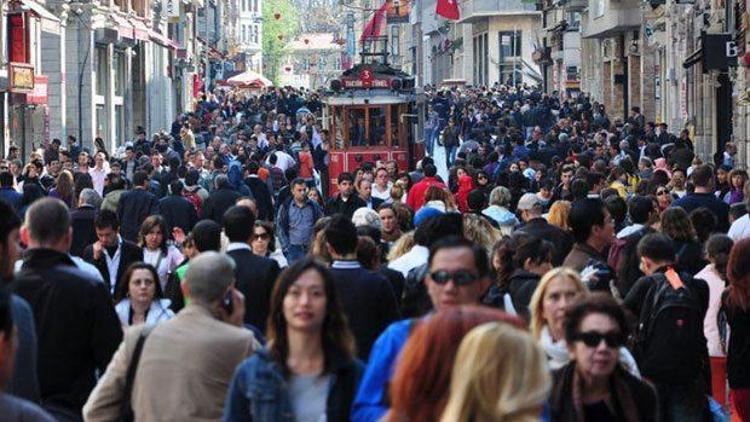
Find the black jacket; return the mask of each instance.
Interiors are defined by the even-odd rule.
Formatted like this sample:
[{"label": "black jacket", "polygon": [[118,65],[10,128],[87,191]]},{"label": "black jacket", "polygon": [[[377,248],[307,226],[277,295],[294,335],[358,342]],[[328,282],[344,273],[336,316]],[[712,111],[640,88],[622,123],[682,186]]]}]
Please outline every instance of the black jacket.
[{"label": "black jacket", "polygon": [[241,194],[229,188],[222,188],[216,190],[211,193],[203,204],[202,211],[204,219],[211,219],[221,225],[223,215],[230,207],[234,206],[236,202],[241,196]]},{"label": "black jacket", "polygon": [[271,194],[267,184],[257,177],[249,177],[244,180],[252,193],[258,208],[258,219],[268,221],[272,221],[274,217],[274,209]]},{"label": "black jacket", "polygon": [[528,221],[524,226],[519,229],[520,231],[539,238],[547,240],[553,243],[555,247],[553,254],[553,258],[552,262],[554,266],[560,266],[572,248],[574,240],[571,234],[565,232],[558,227],[549,224],[544,218],[540,217]]},{"label": "black jacket", "polygon": [[245,249],[240,249],[227,252],[236,264],[235,270],[236,288],[244,295],[246,302],[245,322],[252,325],[264,333],[269,312],[269,308],[273,287],[280,271],[278,264],[275,260],[255,255],[252,251]]},{"label": "black jacket", "polygon": [[11,289],[27,301],[33,309],[38,341],[38,369],[41,397],[43,401],[79,412],[96,383],[95,372],[103,373],[122,339],[122,330],[110,296],[104,285],[77,268],[68,255],[49,249],[29,249],[25,255],[22,270],[16,277]]},{"label": "black jacket", "polygon": [[326,206],[325,214],[328,216],[338,213],[345,215],[347,218],[351,219],[355,211],[360,208],[366,207],[366,203],[355,193],[350,196],[347,201],[342,201],[340,193],[329,200]]},{"label": "black jacket", "polygon": [[512,273],[509,279],[509,284],[508,291],[511,297],[513,305],[518,315],[529,321],[530,319],[530,311],[529,306],[531,298],[540,280],[540,276],[522,269],[518,269]]},{"label": "black jacket", "polygon": [[117,212],[120,223],[120,232],[123,238],[132,242],[137,241],[139,231],[144,220],[149,216],[159,213],[159,203],[156,196],[144,189],[137,188],[124,192],[121,196],[118,205]]},{"label": "black jacket", "polygon": [[197,212],[194,206],[186,199],[179,195],[168,195],[159,201],[160,214],[164,217],[167,227],[167,231],[164,235],[169,237],[174,227],[180,227],[186,234],[190,232],[198,220]]},{"label": "black jacket", "polygon": [[[143,261],[143,249],[135,244],[123,239],[120,255],[120,259],[116,279],[119,282],[123,274],[130,265],[135,262]],[[95,260],[93,256],[93,245],[90,245],[85,248],[81,257],[86,261],[95,266],[101,274],[108,292],[113,291],[113,287],[110,282],[110,276],[104,252],[100,255],[99,259]]]},{"label": "black jacket", "polygon": [[76,209],[71,212],[71,224],[73,231],[73,238],[70,250],[70,254],[76,256],[81,256],[85,247],[97,241],[94,223],[98,210],[91,206],[83,206]]},{"label": "black jacket", "polygon": [[[618,365],[610,378],[610,397],[618,420],[628,422],[655,422],[659,420],[659,414],[657,393],[652,385],[635,377]],[[585,415],[582,415],[581,402],[575,399],[573,384],[577,364],[573,361],[553,373],[553,385],[549,401],[550,415],[550,421],[579,421],[585,419]]]},{"label": "black jacket", "polygon": [[[380,274],[369,271],[363,268],[355,261],[335,261],[331,269],[338,294],[349,323],[352,332],[356,340],[358,356],[365,360],[369,355],[371,347],[377,338],[388,325],[399,318],[399,314],[393,290],[388,280]],[[337,268],[343,263],[348,268]]]}]

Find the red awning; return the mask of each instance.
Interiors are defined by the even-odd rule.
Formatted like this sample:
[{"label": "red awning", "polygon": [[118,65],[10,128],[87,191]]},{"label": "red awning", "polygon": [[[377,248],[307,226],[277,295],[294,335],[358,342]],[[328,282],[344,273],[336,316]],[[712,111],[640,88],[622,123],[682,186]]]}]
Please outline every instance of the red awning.
[{"label": "red awning", "polygon": [[111,19],[114,23],[114,29],[116,29],[120,37],[131,39],[135,39],[133,25],[125,18],[115,13],[111,13],[110,16]]},{"label": "red awning", "polygon": [[142,41],[146,41],[150,40],[149,34],[150,30],[145,23],[137,19],[133,19],[132,22],[134,28],[134,32],[135,38]]},{"label": "red awning", "polygon": [[148,34],[151,41],[165,48],[176,50],[180,47],[178,43],[172,40],[165,35],[161,33],[157,32],[153,30],[149,30]]}]

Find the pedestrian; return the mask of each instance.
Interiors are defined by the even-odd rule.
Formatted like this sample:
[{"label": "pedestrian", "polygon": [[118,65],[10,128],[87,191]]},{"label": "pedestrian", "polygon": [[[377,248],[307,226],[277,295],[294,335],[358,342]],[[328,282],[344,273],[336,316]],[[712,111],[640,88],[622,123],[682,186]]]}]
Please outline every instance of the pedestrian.
[{"label": "pedestrian", "polygon": [[101,198],[95,190],[88,188],[82,191],[80,195],[77,208],[71,210],[71,224],[73,231],[73,239],[70,250],[70,254],[74,256],[81,256],[86,246],[92,244],[97,241],[95,226],[95,220],[98,213],[101,202]]},{"label": "pedestrian", "polygon": [[78,269],[68,254],[72,239],[69,210],[62,201],[45,197],[29,207],[21,237],[29,248],[24,255],[22,270],[17,274],[13,287],[14,292],[29,303],[34,313],[39,348],[38,355],[38,369],[41,401],[45,409],[58,418],[65,420],[80,420],[82,407],[96,383],[96,372],[103,373],[122,338],[122,331],[109,294],[105,286]]},{"label": "pedestrian", "polygon": [[268,222],[266,221],[256,220],[253,229],[251,246],[252,250],[255,255],[272,259],[276,261],[280,269],[288,268],[288,262],[279,248],[277,248],[276,240],[273,223]]},{"label": "pedestrian", "polygon": [[359,195],[355,194],[354,183],[354,177],[351,173],[343,172],[338,177],[337,181],[339,192],[332,198],[327,203],[325,212],[327,216],[331,216],[337,213],[343,214],[350,220],[356,210],[362,207],[367,207],[366,203]]},{"label": "pedestrian", "polygon": [[139,246],[143,251],[143,262],[152,265],[158,274],[158,279],[161,289],[164,290],[168,279],[170,275],[182,262],[184,258],[181,252],[175,245],[169,244],[168,240],[169,234],[166,221],[162,215],[152,215],[145,219],[141,227],[139,234]]},{"label": "pedestrian", "polygon": [[[224,421],[254,420],[283,421],[308,420],[349,421],[352,400],[363,371],[362,363],[355,358],[355,341],[349,328],[332,273],[312,257],[299,260],[281,274],[274,290],[268,324],[269,347],[260,350],[237,368],[224,406]],[[274,400],[265,400],[269,391],[277,391]]]},{"label": "pedestrian", "polygon": [[[744,215],[736,219],[731,225],[728,234],[734,241],[738,241],[742,239],[750,237],[750,215],[746,211]],[[750,202],[750,181],[744,185],[744,194],[746,207]]]},{"label": "pedestrian", "polygon": [[704,207],[713,212],[717,219],[718,224],[717,229],[722,232],[726,232],[729,228],[728,217],[729,206],[714,195],[714,177],[712,168],[707,165],[701,165],[695,168],[690,176],[695,187],[693,192],[688,194],[672,203],[672,207],[680,207],[689,213],[697,208]]},{"label": "pedestrian", "polygon": [[209,195],[202,205],[202,218],[206,219],[210,219],[217,223],[221,224],[222,218],[224,214],[229,208],[233,206],[242,195],[231,186],[228,177],[221,173],[214,178],[214,189]]},{"label": "pedestrian", "polygon": [[114,294],[115,287],[129,265],[135,262],[143,261],[144,257],[143,249],[136,244],[122,238],[120,234],[120,223],[116,214],[106,209],[97,214],[94,223],[97,241],[85,248],[81,256],[85,261],[95,266],[99,271],[110,294]]},{"label": "pedestrian", "polygon": [[236,288],[244,295],[248,304],[244,322],[263,332],[265,328],[269,313],[269,305],[274,284],[279,275],[280,269],[276,260],[254,254],[251,246],[254,242],[254,234],[255,216],[248,208],[241,206],[235,206],[228,209],[224,215],[223,220],[224,231],[230,242],[226,249],[228,255],[235,263]]},{"label": "pedestrian", "polygon": [[308,253],[313,242],[314,236],[314,226],[323,216],[323,210],[318,204],[307,197],[307,184],[303,178],[295,178],[290,185],[291,195],[279,205],[277,215],[275,220],[278,228],[277,234],[283,252],[288,262],[292,263]]},{"label": "pedestrian", "polygon": [[[234,287],[234,264],[228,256],[214,252],[206,252],[193,259],[184,277],[190,292],[191,303],[172,319],[154,326],[141,325],[129,331],[84,406],[84,416],[87,421],[108,421],[118,419],[124,412],[131,412],[135,420],[219,420],[222,416],[224,403],[234,369],[259,347],[251,331],[242,327],[245,309],[243,296]],[[132,363],[137,376],[129,382],[130,391],[125,391],[128,369]],[[141,344],[140,355],[136,361],[132,351],[140,340]],[[230,305],[226,305],[225,298],[229,298]],[[171,391],[167,396],[163,391]]]},{"label": "pedestrian", "polygon": [[165,321],[174,317],[174,313],[169,309],[170,301],[163,298],[163,291],[155,268],[149,264],[136,262],[130,265],[116,287],[114,296],[115,308],[123,328],[140,324],[150,325]]},{"label": "pedestrian", "polygon": [[[554,385],[549,403],[552,420],[590,420],[659,421],[659,405],[656,392],[652,385],[635,377],[618,364],[618,349],[623,346],[627,337],[627,325],[625,314],[615,300],[601,292],[582,297],[570,307],[564,327],[565,338],[572,361],[554,373]],[[702,421],[702,415],[697,415]]]},{"label": "pedestrian", "polygon": [[748,322],[748,298],[747,293],[750,280],[750,269],[747,258],[750,251],[750,240],[744,239],[734,244],[730,253],[726,273],[730,284],[722,296],[722,309],[726,316],[728,327],[731,332],[727,346],[727,375],[730,391],[730,401],[733,414],[743,420],[750,418],[750,386],[747,368],[748,357],[747,346],[750,339],[747,332]]},{"label": "pedestrian", "polygon": [[[593,267],[598,274],[590,287],[593,290],[609,290],[609,281],[613,275],[613,270],[607,266],[607,259],[604,253],[607,247],[611,244],[615,237],[615,223],[604,203],[599,199],[586,198],[574,201],[571,206],[569,221],[575,242],[570,252],[564,260],[563,265],[580,272],[587,267]],[[603,274],[609,274],[608,278]]]},{"label": "pedestrian", "polygon": [[[523,322],[500,311],[477,306],[457,306],[437,313],[427,320],[412,320],[412,332],[402,351],[389,388],[391,407],[384,420],[391,421],[407,420],[417,422],[426,422],[439,420],[450,395],[451,376],[457,352],[462,339],[475,327],[494,321],[501,321],[522,329]],[[462,378],[467,374],[457,374]]]},{"label": "pedestrian", "polygon": [[522,422],[539,421],[550,390],[550,376],[544,364],[543,354],[531,339],[527,332],[504,322],[489,322],[474,328],[461,341],[454,366],[450,386],[450,397],[440,421],[445,422],[461,420],[510,420]]},{"label": "pedestrian", "polygon": [[144,220],[149,216],[159,213],[158,199],[155,195],[148,191],[149,177],[145,171],[139,170],[135,172],[132,182],[134,188],[122,194],[118,203],[117,210],[117,216],[122,225],[122,235],[125,240],[132,242],[137,241],[138,232]]},{"label": "pedestrian", "polygon": [[171,237],[174,229],[178,228],[185,233],[189,233],[198,220],[198,215],[196,207],[184,196],[185,190],[184,184],[178,179],[174,179],[169,186],[169,194],[163,198],[159,200],[159,214],[164,218],[166,229],[164,235],[167,239]]},{"label": "pedestrian", "polygon": [[460,137],[460,132],[456,125],[455,121],[452,118],[448,120],[448,126],[442,131],[442,143],[445,149],[446,169],[450,169],[452,166],[456,158],[456,153],[460,143],[459,135]]}]

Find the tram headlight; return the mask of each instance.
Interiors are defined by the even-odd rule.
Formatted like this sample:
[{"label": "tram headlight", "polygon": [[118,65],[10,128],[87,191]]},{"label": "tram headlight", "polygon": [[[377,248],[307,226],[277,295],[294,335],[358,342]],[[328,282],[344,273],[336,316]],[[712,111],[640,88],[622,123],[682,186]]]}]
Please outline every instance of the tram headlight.
[{"label": "tram headlight", "polygon": [[340,91],[342,87],[341,81],[337,79],[335,79],[331,81],[330,86],[331,90],[336,91]]}]

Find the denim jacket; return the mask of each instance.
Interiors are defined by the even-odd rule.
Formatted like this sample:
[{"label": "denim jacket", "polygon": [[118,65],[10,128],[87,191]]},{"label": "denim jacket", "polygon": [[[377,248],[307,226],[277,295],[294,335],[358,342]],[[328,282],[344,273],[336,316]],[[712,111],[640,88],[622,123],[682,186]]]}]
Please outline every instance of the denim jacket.
[{"label": "denim jacket", "polygon": [[[245,361],[237,368],[230,386],[224,410],[224,421],[261,421],[294,422],[295,418],[288,389],[288,384],[280,366],[272,358],[268,349],[261,349]],[[331,359],[335,362],[331,372],[330,390],[327,398],[326,415],[328,422],[349,421],[353,399],[364,369],[363,364],[357,360]]]}]

